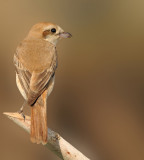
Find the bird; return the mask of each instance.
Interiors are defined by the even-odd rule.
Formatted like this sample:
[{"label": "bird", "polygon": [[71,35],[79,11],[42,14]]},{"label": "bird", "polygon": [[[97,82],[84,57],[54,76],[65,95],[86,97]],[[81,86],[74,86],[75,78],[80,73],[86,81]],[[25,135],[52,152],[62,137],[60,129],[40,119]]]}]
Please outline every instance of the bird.
[{"label": "bird", "polygon": [[55,74],[58,63],[58,59],[56,47],[58,41],[64,38],[70,38],[73,36],[69,32],[65,32],[61,27],[56,24],[51,23],[47,22],[42,22],[34,25],[30,30],[25,38],[21,41],[17,47],[14,56],[14,60],[13,58],[16,74],[16,83],[18,88],[24,99],[24,103],[20,109],[19,112],[25,120],[25,116],[23,112],[24,106],[28,105],[31,109],[31,117],[30,138],[31,142],[39,144],[46,144],[48,139],[47,120],[47,98],[53,90],[55,79]]}]

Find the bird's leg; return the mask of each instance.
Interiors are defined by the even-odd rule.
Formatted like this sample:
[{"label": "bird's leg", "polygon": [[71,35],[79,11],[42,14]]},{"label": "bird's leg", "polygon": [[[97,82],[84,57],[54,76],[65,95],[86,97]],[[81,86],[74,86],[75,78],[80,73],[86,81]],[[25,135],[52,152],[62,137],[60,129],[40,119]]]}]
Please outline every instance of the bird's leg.
[{"label": "bird's leg", "polygon": [[25,122],[25,116],[23,112],[23,110],[26,104],[26,102],[25,100],[22,106],[18,112],[20,115],[21,113],[21,115],[24,119]]}]

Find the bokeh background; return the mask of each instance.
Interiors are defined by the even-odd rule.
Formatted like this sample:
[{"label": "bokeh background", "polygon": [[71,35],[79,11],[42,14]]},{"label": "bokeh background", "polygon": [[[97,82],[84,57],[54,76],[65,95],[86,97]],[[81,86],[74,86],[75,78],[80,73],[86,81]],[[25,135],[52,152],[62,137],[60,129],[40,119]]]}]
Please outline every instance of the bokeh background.
[{"label": "bokeh background", "polygon": [[[62,0],[6,0],[0,1],[0,71],[1,75],[0,80],[0,152],[0,159],[9,160],[21,159],[22,160],[36,160],[43,159],[58,160],[58,158],[50,151],[40,145],[32,144],[29,140],[29,135],[1,114],[5,111],[10,112],[16,111],[21,107],[23,100],[15,84],[15,73],[13,63],[13,55],[18,44],[25,37],[31,26],[38,22],[49,21],[60,25],[66,31],[72,32],[73,38],[68,40],[62,40],[57,47],[59,59],[59,64],[56,74],[56,81],[54,89],[48,100],[48,123],[49,127],[61,134],[64,138],[92,160],[130,160],[144,160],[144,79],[144,1],[140,0],[80,0],[76,1]],[[29,112],[29,108],[25,108],[25,113]]]}]

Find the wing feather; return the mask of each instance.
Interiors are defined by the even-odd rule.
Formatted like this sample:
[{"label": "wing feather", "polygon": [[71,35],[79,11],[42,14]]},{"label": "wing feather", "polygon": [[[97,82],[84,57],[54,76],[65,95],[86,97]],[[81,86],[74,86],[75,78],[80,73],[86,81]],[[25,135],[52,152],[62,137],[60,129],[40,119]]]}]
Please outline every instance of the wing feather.
[{"label": "wing feather", "polygon": [[26,69],[20,61],[17,55],[15,55],[14,58],[14,62],[16,69],[16,73],[18,76],[20,84],[24,91],[27,96],[27,101],[29,105],[33,105],[41,95],[47,88],[50,81],[54,75],[57,67],[57,59],[56,55],[54,55],[51,62],[50,67],[40,72],[36,71],[34,71],[31,73]]},{"label": "wing feather", "polygon": [[21,89],[23,89],[22,93],[24,90],[24,92],[26,96],[26,99],[28,97],[29,87],[31,77],[31,73],[25,69],[23,65],[21,64],[17,55],[15,53],[14,58],[14,62],[16,74],[20,83],[20,84],[22,88],[18,88]]}]

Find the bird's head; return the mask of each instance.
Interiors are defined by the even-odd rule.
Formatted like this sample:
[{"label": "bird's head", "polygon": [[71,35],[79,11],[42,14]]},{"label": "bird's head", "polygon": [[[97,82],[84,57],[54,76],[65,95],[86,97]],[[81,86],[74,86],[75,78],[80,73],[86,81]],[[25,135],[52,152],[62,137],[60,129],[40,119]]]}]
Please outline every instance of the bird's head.
[{"label": "bird's head", "polygon": [[69,33],[68,32],[64,32],[64,30],[59,26],[55,24],[49,23],[39,23],[35,25],[31,28],[31,29],[28,35],[29,38],[39,38],[49,42],[55,45],[56,45],[59,40],[63,38],[70,38],[73,36]]}]

